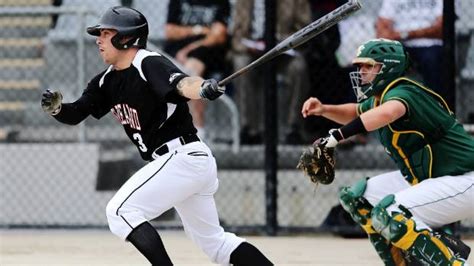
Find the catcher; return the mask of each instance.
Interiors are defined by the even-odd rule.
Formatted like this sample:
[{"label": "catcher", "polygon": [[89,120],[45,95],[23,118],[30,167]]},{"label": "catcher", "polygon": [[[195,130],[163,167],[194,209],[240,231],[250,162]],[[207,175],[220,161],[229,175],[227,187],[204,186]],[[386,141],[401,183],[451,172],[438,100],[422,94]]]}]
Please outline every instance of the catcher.
[{"label": "catcher", "polygon": [[[398,170],[369,178],[363,178],[351,186],[342,188],[339,193],[339,200],[344,208],[365,231],[385,265],[452,265],[464,265],[471,248],[451,236],[437,234],[432,229],[473,216],[474,182],[474,140],[456,119],[443,98],[422,84],[404,76],[409,66],[408,55],[400,42],[384,39],[375,39],[367,42],[360,46],[353,64],[359,69],[349,73],[358,102],[338,105],[325,105],[315,98],[310,98],[303,104],[302,111],[303,118],[311,115],[322,116],[344,125],[340,128],[332,131],[324,138],[317,141],[315,145],[317,167],[312,167],[307,158],[312,156],[308,152],[302,156],[300,167],[315,180],[322,183],[333,178],[325,179],[326,174],[334,175],[333,171],[323,170],[334,166],[325,159],[341,140],[360,133],[375,131],[378,139],[398,167]],[[414,258],[417,262],[409,262],[409,258]]]}]

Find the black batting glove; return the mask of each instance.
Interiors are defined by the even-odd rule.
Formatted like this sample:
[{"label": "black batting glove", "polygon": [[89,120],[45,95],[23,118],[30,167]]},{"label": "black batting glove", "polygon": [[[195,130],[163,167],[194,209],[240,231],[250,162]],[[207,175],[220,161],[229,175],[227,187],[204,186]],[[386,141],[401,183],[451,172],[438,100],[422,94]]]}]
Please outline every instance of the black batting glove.
[{"label": "black batting glove", "polygon": [[53,92],[48,89],[48,90],[44,91],[42,95],[41,104],[43,111],[51,115],[55,115],[59,113],[61,109],[62,104],[62,100],[63,98],[61,93],[59,92]]},{"label": "black batting glove", "polygon": [[223,86],[219,86],[217,81],[213,79],[207,79],[209,80],[204,80],[201,86],[200,94],[201,98],[207,99],[210,100],[214,100],[221,96],[225,91],[225,87]]}]

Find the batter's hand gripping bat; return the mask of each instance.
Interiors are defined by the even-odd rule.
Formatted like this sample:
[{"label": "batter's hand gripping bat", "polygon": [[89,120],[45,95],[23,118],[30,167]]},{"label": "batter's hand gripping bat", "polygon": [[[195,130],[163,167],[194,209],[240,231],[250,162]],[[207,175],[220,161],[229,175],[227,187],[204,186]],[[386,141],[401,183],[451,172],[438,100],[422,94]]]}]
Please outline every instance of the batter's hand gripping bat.
[{"label": "batter's hand gripping bat", "polygon": [[361,8],[361,5],[358,0],[348,0],[350,1],[343,5],[308,25],[293,34],[278,44],[273,48],[251,63],[218,82],[219,86],[224,86],[235,78],[260,65],[287,51],[300,45],[324,31],[355,12]]}]

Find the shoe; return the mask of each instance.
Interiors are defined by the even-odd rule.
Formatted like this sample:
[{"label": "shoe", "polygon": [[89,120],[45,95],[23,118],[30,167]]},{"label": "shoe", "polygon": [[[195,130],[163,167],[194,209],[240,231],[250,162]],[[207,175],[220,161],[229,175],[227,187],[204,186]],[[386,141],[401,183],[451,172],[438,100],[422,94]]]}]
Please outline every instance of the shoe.
[{"label": "shoe", "polygon": [[471,251],[471,248],[458,238],[445,232],[441,230],[437,230],[439,231],[434,231],[433,235],[444,243],[450,249],[457,258],[461,258],[465,260],[467,260],[468,257]]}]

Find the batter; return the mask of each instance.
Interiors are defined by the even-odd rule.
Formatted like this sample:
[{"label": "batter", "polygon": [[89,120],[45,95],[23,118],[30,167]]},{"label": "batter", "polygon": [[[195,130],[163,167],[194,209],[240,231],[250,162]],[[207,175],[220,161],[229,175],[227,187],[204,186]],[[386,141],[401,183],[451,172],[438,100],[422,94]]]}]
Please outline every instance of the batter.
[{"label": "batter", "polygon": [[213,195],[218,187],[216,161],[207,145],[197,137],[187,103],[191,99],[203,99],[214,100],[224,93],[224,88],[218,86],[216,80],[204,80],[199,77],[190,77],[183,73],[167,59],[159,54],[145,49],[148,35],[148,24],[146,19],[139,11],[125,7],[114,7],[107,10],[102,16],[98,25],[88,28],[87,33],[98,37],[96,41],[101,57],[110,66],[91,80],[80,98],[72,103],[63,103],[60,92],[44,91],[41,104],[44,110],[60,122],[75,125],[86,119],[90,115],[99,120],[110,111],[123,127],[127,135],[136,146],[142,158],[150,162],[132,176],[117,192],[105,208],[110,230],[119,237],[130,242],[154,265],[172,265],[159,234],[148,222],[174,207],[181,218],[185,232],[208,256],[213,262],[225,265],[273,265],[257,248],[236,235],[224,231],[220,225]]}]

